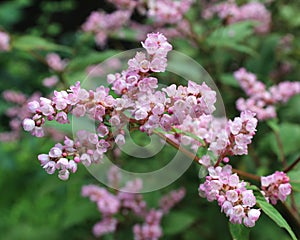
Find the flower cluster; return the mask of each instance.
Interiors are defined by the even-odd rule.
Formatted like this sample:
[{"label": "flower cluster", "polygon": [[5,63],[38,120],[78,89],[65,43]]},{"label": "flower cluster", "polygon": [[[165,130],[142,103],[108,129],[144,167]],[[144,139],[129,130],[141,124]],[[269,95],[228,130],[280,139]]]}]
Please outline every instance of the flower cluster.
[{"label": "flower cluster", "polygon": [[[85,90],[78,82],[65,91],[54,91],[54,96],[47,98],[41,97],[27,103],[21,95],[16,97],[14,101],[28,105],[28,112],[23,121],[23,129],[40,138],[44,135],[44,122],[54,120],[62,124],[69,124],[70,114],[78,118],[86,116],[95,123],[96,131],[79,130],[73,140],[65,136],[63,144],[57,143],[48,153],[37,156],[42,167],[49,175],[57,172],[60,180],[67,180],[70,174],[76,172],[79,163],[86,166],[102,162],[105,153],[125,143],[125,127],[147,133],[162,135],[167,138],[167,142],[180,149],[176,144],[182,144],[191,148],[197,159],[209,172],[205,182],[199,186],[199,194],[211,201],[215,200],[232,223],[243,224],[248,227],[253,227],[260,216],[260,210],[254,208],[256,200],[252,190],[248,190],[245,182],[240,180],[237,174],[233,174],[231,165],[220,166],[221,162],[228,163],[230,156],[247,154],[249,145],[256,131],[258,121],[255,116],[261,119],[275,116],[274,103],[285,102],[300,91],[300,83],[283,82],[266,90],[265,85],[256,79],[255,75],[242,69],[234,73],[236,78],[250,99],[239,99],[237,108],[241,111],[240,116],[230,120],[214,117],[216,99],[216,92],[204,83],[198,84],[189,80],[186,86],[172,84],[159,90],[157,73],[165,72],[167,67],[167,56],[173,47],[162,33],[150,33],[141,44],[144,49],[129,60],[127,69],[119,73],[106,75],[109,87],[100,86],[94,90]],[[142,180],[136,179],[125,184],[120,191],[112,192],[94,185],[83,186],[82,194],[97,203],[98,209],[102,215],[102,220],[95,225],[93,231],[96,236],[101,236],[107,233],[116,231],[119,213],[132,214],[143,220],[143,224],[136,224],[133,228],[135,239],[159,239],[162,235],[160,224],[162,217],[184,197],[185,189],[174,191],[162,198],[158,209],[149,209],[141,194],[132,194],[142,189]],[[99,35],[99,44],[104,44],[109,31],[118,29],[130,16],[127,10],[120,10],[110,15],[110,21],[106,19],[107,14],[94,12],[83,26],[84,30],[93,32]],[[273,175],[262,178],[262,188],[267,198],[274,204],[279,200],[284,201],[292,189],[285,174],[277,172]],[[155,6],[148,13],[156,17],[158,22],[169,23],[176,18],[173,14],[180,18],[188,9],[192,1],[171,2],[181,14],[166,9],[168,1],[162,0],[156,2],[148,1]],[[52,53],[46,57],[49,67],[59,73],[65,69],[67,63],[56,54]],[[108,178],[112,186],[119,188],[121,176],[117,169],[111,169]],[[118,1],[120,9],[126,8],[126,1]],[[47,79],[46,85],[50,86],[58,79]],[[93,76],[102,75],[105,71],[101,69]],[[92,74],[94,66],[87,69]],[[120,64],[114,61],[113,66]],[[111,89],[114,93],[110,94]]]},{"label": "flower cluster", "polygon": [[[204,147],[219,157],[217,165],[222,161],[228,162],[228,155],[239,155],[247,153],[247,147],[255,133],[257,121],[253,112],[246,111],[232,121],[214,118],[212,114],[215,110],[216,93],[204,83],[200,85],[189,81],[187,86],[177,86],[175,84],[157,91],[158,80],[149,74],[165,71],[167,64],[167,54],[172,48],[163,35],[158,33],[148,34],[146,41],[141,43],[147,53],[138,52],[135,57],[128,61],[128,69],[120,73],[107,75],[108,82],[119,97],[113,98],[109,93],[109,89],[102,86],[98,87],[95,91],[82,89],[79,82],[67,91],[55,92],[52,99],[41,98],[28,104],[29,109],[33,114],[32,119],[26,118],[23,122],[24,129],[36,136],[42,136],[42,126],[46,120],[55,120],[60,123],[68,123],[68,112],[78,118],[87,115],[97,123],[96,133],[92,133],[82,130],[77,132],[77,138],[73,140],[66,138],[63,145],[57,144],[46,154],[39,155],[39,159],[43,168],[51,175],[58,169],[58,177],[63,180],[68,179],[70,172],[75,173],[79,162],[87,166],[101,161],[103,154],[113,147],[114,143],[124,144],[125,140],[123,128],[128,123],[150,134],[157,128],[167,131],[171,138],[186,145],[193,144]],[[93,186],[88,186],[83,189],[83,195],[90,196],[92,200],[96,201],[104,219],[95,226],[94,233],[99,236],[115,230],[117,222],[115,215],[121,209],[126,209],[145,219],[145,223],[134,227],[135,239],[156,239],[161,236],[161,230],[159,224],[161,216],[182,199],[185,194],[184,190],[173,192],[161,200],[161,209],[157,211],[147,211],[146,205],[141,196],[128,193],[132,191],[136,192],[143,186],[139,180],[132,182],[128,182],[121,192],[114,195],[103,189]],[[231,175],[231,167],[218,168],[209,167],[213,161],[210,155],[204,155],[199,162],[209,168],[210,174],[206,183],[199,187],[209,200],[217,199],[224,212],[230,217],[230,221],[238,223],[244,222],[246,226],[253,226],[259,215],[259,211],[251,208],[256,204],[252,191],[247,191],[243,182],[239,183],[239,177],[235,174]],[[215,190],[210,183],[219,183]],[[118,172],[111,175],[118,179]],[[184,136],[184,132],[192,134]],[[198,137],[193,139],[193,133]],[[216,193],[212,199],[212,193]]]},{"label": "flower cluster", "polygon": [[[109,2],[114,4],[117,10],[111,13],[106,13],[102,11],[93,11],[82,26],[83,31],[94,34],[96,43],[101,47],[105,45],[109,36],[113,35],[117,35],[122,38],[124,34],[122,30],[128,26],[134,30],[137,39],[144,39],[146,34],[149,32],[161,32],[170,38],[173,37],[177,37],[190,34],[190,27],[188,22],[182,17],[190,8],[194,0],[178,0],[174,1],[170,0],[156,0],[144,1],[138,0],[134,1],[122,0],[106,0]],[[131,16],[137,12],[142,18],[147,18],[150,22],[154,22],[154,24],[148,25],[142,24],[131,19]]]},{"label": "flower cluster", "polygon": [[0,31],[0,53],[1,51],[5,52],[3,51],[8,51],[10,48],[10,37],[6,32]]},{"label": "flower cluster", "polygon": [[[39,154],[38,158],[42,166],[48,174],[52,174],[57,170],[59,171],[58,176],[59,178],[63,180],[67,180],[71,171],[73,173],[77,171],[77,164],[80,160],[79,156],[76,153],[74,146],[74,142],[66,137],[64,143],[64,145],[60,144],[56,144],[53,148],[52,147],[48,154]],[[71,156],[73,159],[69,159]]]},{"label": "flower cluster", "polygon": [[108,35],[108,34],[113,33],[120,29],[123,25],[127,23],[130,18],[131,14],[131,12],[126,10],[119,10],[109,14],[103,12],[97,11],[92,12],[91,14],[86,21],[82,26],[83,31],[86,32],[90,32],[94,34],[95,34],[95,40],[97,44],[101,47],[105,45]]},{"label": "flower cluster", "polygon": [[267,91],[265,84],[257,80],[257,78],[255,74],[248,72],[243,68],[242,68],[235,72],[234,71],[234,76],[242,88],[249,97],[248,99],[240,98],[237,101],[237,109],[240,111],[250,110],[256,113],[258,119],[263,120],[276,117],[276,113],[275,104],[280,103],[285,103],[293,96],[300,93],[300,82],[290,82],[288,81],[282,82],[277,85],[270,87]]},{"label": "flower cluster", "polygon": [[[199,84],[189,81],[187,86],[177,86],[173,84],[161,90],[157,90],[158,84],[158,79],[150,75],[154,72],[164,72],[167,65],[167,54],[172,48],[165,36],[159,33],[150,33],[142,44],[147,53],[138,52],[135,57],[128,61],[128,69],[121,73],[109,74],[107,80],[111,87],[119,97],[115,98],[109,95],[109,89],[101,86],[94,91],[87,91],[81,87],[79,82],[68,90],[59,92],[55,91],[52,99],[42,98],[38,101],[29,102],[28,107],[34,117],[24,119],[23,124],[24,129],[31,132],[35,136],[39,137],[43,136],[43,125],[46,120],[55,120],[61,124],[69,123],[68,112],[77,117],[82,117],[86,115],[97,123],[96,133],[91,133],[84,131],[78,132],[73,151],[64,153],[70,156],[77,155],[81,162],[85,165],[100,161],[105,153],[116,144],[125,144],[125,139],[123,127],[129,123],[132,127],[139,128],[139,130],[151,134],[158,128],[170,133],[169,137],[178,143],[182,143],[186,146],[190,145],[196,152],[199,147],[205,147],[214,154],[215,158],[219,156],[217,164],[228,161],[226,156],[247,154],[247,145],[251,143],[252,138],[256,130],[257,121],[254,113],[247,111],[242,112],[240,117],[236,117],[233,121],[212,117],[215,110],[216,93],[204,83]],[[198,162],[207,167],[217,160],[211,159],[210,155],[206,155]],[[178,134],[178,130],[192,134],[195,138],[190,135]],[[60,159],[56,158],[52,161],[56,162]]]},{"label": "flower cluster", "polygon": [[[79,82],[78,82],[67,91],[54,92],[54,97],[51,99],[41,97],[39,101],[33,101],[27,104],[29,111],[33,114],[32,118],[25,118],[23,122],[23,128],[34,136],[41,137],[44,135],[43,125],[47,119],[48,121],[55,120],[62,124],[69,123],[68,113],[72,114],[76,117],[82,117],[86,115],[98,123],[96,133],[88,133],[85,131],[78,132],[76,142],[74,148],[83,162],[98,162],[109,147],[113,145],[112,142],[119,144],[123,144],[125,140],[122,128],[127,123],[128,119],[122,112],[122,110],[127,110],[137,105],[136,109],[131,112],[137,121],[142,120],[147,123],[148,112],[145,109],[147,91],[149,91],[149,102],[147,107],[153,110],[156,114],[163,115],[165,109],[163,104],[165,97],[162,92],[153,93],[157,85],[157,79],[152,77],[146,77],[145,68],[139,66],[143,66],[147,63],[151,66],[146,71],[164,71],[166,66],[167,61],[166,56],[172,47],[161,34],[149,34],[143,45],[152,61],[145,59],[139,64],[137,57],[129,60],[129,68],[124,73],[122,78],[111,80],[112,76],[108,76],[109,81],[112,85],[112,89],[119,93],[124,93],[123,98],[114,99],[109,93],[109,89],[102,86],[98,87],[95,91],[82,89]],[[137,99],[133,95],[138,89],[142,90]],[[108,126],[117,128],[113,133]],[[81,148],[86,149],[85,153],[81,155]],[[135,77],[137,81],[140,81],[136,87]],[[74,150],[69,154],[74,155]],[[56,158],[54,162],[60,161]],[[140,100],[141,104],[136,103]],[[159,69],[154,68],[159,66]]]},{"label": "flower cluster", "polygon": [[149,239],[154,240],[159,239],[162,235],[162,229],[160,225],[161,219],[164,213],[160,210],[151,209],[147,214],[144,219],[145,219],[145,221],[142,225],[138,224],[134,225],[133,229],[134,237],[135,240],[140,240]]},{"label": "flower cluster", "polygon": [[168,213],[171,208],[172,208],[183,199],[186,193],[185,189],[183,188],[179,188],[181,189],[171,191],[170,193],[161,198],[160,203],[159,205],[164,214]]},{"label": "flower cluster", "polygon": [[[104,188],[99,187],[95,185],[87,185],[82,188],[82,195],[90,198],[91,201],[96,202],[98,209],[102,216],[102,220],[93,227],[93,234],[98,237],[116,230],[117,225],[119,221],[116,215],[121,212],[124,215],[132,214],[144,221],[144,224],[135,224],[133,228],[134,238],[135,240],[150,239],[159,239],[162,235],[162,230],[160,225],[161,219],[169,210],[182,200],[185,194],[185,190],[183,189],[171,192],[169,195],[163,196],[161,202],[169,202],[168,206],[163,209],[160,208],[156,209],[148,209],[147,204],[143,199],[142,194],[132,193],[133,192],[138,192],[143,188],[141,179],[137,179],[132,181],[127,182],[124,187],[117,192],[113,193],[109,192]],[[120,185],[121,179],[121,175],[117,167],[113,166],[108,173],[108,177],[110,184],[115,184]]]},{"label": "flower cluster", "polygon": [[58,54],[54,53],[48,53],[46,57],[46,61],[49,67],[55,71],[60,72],[62,72],[65,68],[67,64],[67,60],[62,60]]},{"label": "flower cluster", "polygon": [[[32,113],[28,109],[27,105],[28,103],[39,99],[40,95],[38,92],[34,93],[29,97],[28,97],[22,93],[11,90],[5,90],[2,94],[4,100],[12,105],[6,111],[6,115],[9,119],[10,131],[0,133],[0,141],[5,142],[10,141],[14,141],[19,139],[22,133],[22,123],[23,119],[31,117]],[[56,141],[61,141],[64,137],[60,132],[53,128],[47,126],[46,130],[47,134]]]},{"label": "flower cluster", "polygon": [[226,2],[217,4],[209,6],[205,9],[202,15],[206,19],[212,18],[214,14],[217,14],[219,18],[226,20],[226,24],[232,24],[238,22],[250,20],[256,21],[260,24],[254,28],[257,33],[268,33],[270,29],[271,19],[271,15],[269,11],[265,7],[262,3],[257,2],[253,2],[247,3],[241,6],[237,5],[234,0]]},{"label": "flower cluster", "polygon": [[[67,114],[71,112],[74,116],[78,117],[83,116],[87,113],[90,118],[101,121],[106,113],[114,104],[114,99],[112,96],[108,95],[109,89],[102,86],[93,91],[88,92],[87,90],[81,88],[79,81],[73,87],[72,85],[68,91],[59,91],[61,92],[54,91],[54,97],[51,99],[41,97],[39,101],[33,101],[28,103],[28,109],[33,115],[32,119],[24,119],[23,124],[25,130],[31,132],[31,134],[38,137],[42,137],[44,134],[42,126],[46,119],[50,121],[55,120],[62,124],[70,123]],[[105,136],[107,128],[104,125],[98,126]]]},{"label": "flower cluster", "polygon": [[[125,141],[122,133],[114,132],[117,134],[115,139],[113,134],[109,131],[108,127],[104,125],[104,120],[106,116],[111,116],[111,111],[115,101],[113,97],[108,95],[109,89],[102,87],[97,88],[96,91],[88,91],[80,87],[79,81],[75,86],[71,86],[69,91],[54,92],[54,97],[51,99],[41,97],[39,101],[33,101],[28,103],[28,108],[33,115],[33,118],[25,118],[23,121],[23,126],[25,130],[31,132],[31,134],[38,137],[42,137],[44,134],[44,126],[45,120],[55,120],[60,123],[63,124],[69,123],[68,113],[71,113],[77,117],[83,116],[87,114],[92,120],[99,122],[96,133],[92,133],[82,130],[77,132],[77,137],[74,142],[69,139],[65,141],[66,146],[60,145],[65,155],[63,158],[67,157],[71,157],[76,163],[80,162],[87,166],[93,163],[99,162],[103,157],[103,155],[111,145],[111,142],[115,141],[119,144]],[[49,164],[45,167],[44,162],[41,163],[48,173],[53,174],[55,169],[69,170],[67,166],[61,169],[61,164],[58,164],[61,156],[55,156],[53,159],[49,151]],[[67,170],[63,172],[67,174],[62,177],[60,172],[59,177],[64,180],[68,179],[69,173]],[[50,171],[47,170],[50,163],[50,166],[55,166],[54,171],[51,167]],[[113,117],[110,122],[113,124]],[[63,162],[68,163],[64,159]],[[72,167],[74,164],[72,161]],[[72,170],[74,173],[76,170]]]},{"label": "flower cluster", "polygon": [[[187,116],[181,125],[175,127],[183,132],[187,132],[197,137],[194,138],[190,136],[181,136],[179,139],[184,145],[191,144],[196,153],[199,147],[207,148],[212,154],[206,154],[200,158],[199,163],[206,167],[206,168],[214,164],[218,164],[222,161],[227,163],[230,159],[226,156],[240,155],[244,155],[248,153],[248,145],[251,143],[252,139],[256,132],[257,120],[254,113],[250,111],[245,111],[241,113],[240,117],[236,117],[232,120],[228,120],[223,118],[215,118],[211,115],[203,114],[196,118],[192,118]],[[199,138],[204,141],[198,141]]]},{"label": "flower cluster", "polygon": [[173,24],[178,22],[182,20],[183,16],[190,8],[194,0],[182,0],[178,1],[166,0],[152,0],[148,1],[148,15],[149,17],[154,19],[155,22],[162,24]]},{"label": "flower cluster", "polygon": [[283,172],[276,171],[274,174],[267,176],[262,176],[261,179],[261,187],[267,200],[271,202],[274,206],[276,204],[278,200],[282,201],[282,202],[286,200],[287,196],[291,194],[292,188],[289,182],[289,177]]},{"label": "flower cluster", "polygon": [[239,178],[237,174],[232,174],[232,167],[229,165],[225,165],[223,168],[219,166],[215,168],[211,167],[208,168],[209,174],[206,178],[205,182],[199,186],[199,193],[201,197],[206,197],[208,201],[212,201],[216,200],[221,209],[229,218],[230,222],[240,224],[244,223],[245,226],[249,227],[253,227],[258,219],[260,215],[260,210],[253,208],[256,203],[256,199],[254,195],[252,190],[247,190],[246,183],[242,181],[240,182]]},{"label": "flower cluster", "polygon": [[215,140],[210,144],[210,148],[213,152],[222,156],[229,155],[242,155],[247,154],[247,145],[251,143],[251,140],[256,131],[257,119],[255,118],[255,114],[249,111],[244,111],[246,112],[242,112],[240,117],[236,117],[233,121],[229,120],[227,124],[227,131],[223,130],[217,135]]}]

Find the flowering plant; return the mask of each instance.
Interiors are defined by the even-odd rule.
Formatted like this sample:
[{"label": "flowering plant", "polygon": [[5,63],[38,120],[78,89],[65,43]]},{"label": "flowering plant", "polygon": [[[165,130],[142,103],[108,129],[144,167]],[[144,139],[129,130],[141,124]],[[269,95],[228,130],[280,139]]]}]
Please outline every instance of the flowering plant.
[{"label": "flowering plant", "polygon": [[[285,131],[299,133],[299,126],[278,122],[281,117],[280,106],[290,104],[300,92],[300,81],[276,81],[279,76],[289,73],[290,69],[273,70],[270,75],[275,81],[270,84],[257,80],[262,78],[246,69],[255,69],[255,42],[246,43],[246,38],[253,34],[256,40],[271,32],[272,13],[260,2],[250,2],[240,6],[234,1],[212,2],[202,1],[201,19],[211,24],[222,24],[214,30],[205,29],[193,14],[193,1],[188,0],[174,1],[165,0],[153,1],[107,1],[115,6],[115,12],[106,13],[102,10],[92,12],[81,26],[79,42],[90,41],[102,53],[91,52],[86,64],[82,56],[68,47],[52,43],[42,38],[34,36],[13,36],[4,31],[0,31],[0,48],[3,54],[11,54],[15,51],[21,51],[45,65],[51,74],[40,81],[50,94],[44,97],[38,92],[29,97],[20,92],[9,90],[3,92],[4,99],[14,105],[6,113],[10,120],[11,132],[0,133],[0,141],[11,141],[23,138],[21,128],[38,138],[50,135],[52,142],[39,151],[37,158],[42,168],[50,175],[57,174],[59,179],[73,181],[78,176],[69,176],[78,172],[80,180],[80,165],[84,166],[99,180],[104,179],[110,189],[94,184],[88,184],[82,187],[81,194],[97,204],[102,219],[93,226],[93,234],[97,237],[117,234],[130,226],[134,239],[158,239],[164,236],[179,234],[189,228],[197,228],[198,214],[193,211],[178,215],[179,222],[170,227],[165,219],[176,219],[172,214],[171,208],[182,208],[184,202],[203,202],[203,206],[211,206],[199,198],[187,201],[184,197],[198,188],[198,195],[210,202],[215,201],[219,212],[223,212],[229,222],[229,229],[233,239],[242,239],[267,216],[286,231],[292,239],[297,239],[296,225],[300,223],[297,202],[297,167],[300,160],[297,147],[286,145],[290,136],[284,137]],[[163,173],[164,178],[156,180],[153,172],[132,174],[129,161],[124,154],[129,149],[128,144],[136,134],[141,142],[156,138],[160,145],[168,146],[167,154],[161,153],[164,159],[169,159],[175,149],[181,155],[166,163],[166,170],[174,159],[180,159],[174,165],[177,170],[186,170],[185,161],[194,162],[189,173],[198,174],[200,179],[193,177],[193,181],[185,181],[182,187],[156,198],[159,204],[152,204],[145,200],[145,193],[162,188],[175,181],[182,173],[170,170]],[[201,53],[216,52],[211,58],[217,57],[216,66],[217,86],[199,74],[187,80],[170,72],[168,67],[174,63],[174,50],[183,50],[197,48]],[[139,40],[143,49],[134,51],[134,55],[127,59],[111,58],[99,65],[95,64],[118,52],[105,49],[115,38]],[[246,53],[254,59],[246,64],[239,62],[229,74],[223,72],[232,56],[226,52],[228,48],[242,55]],[[227,106],[236,101],[237,111],[230,111],[229,118],[219,115],[220,95],[217,85]],[[290,47],[283,37],[276,47],[283,52]],[[181,59],[174,66],[193,71],[191,66]],[[209,70],[211,63],[201,59],[197,53],[190,53]],[[87,81],[81,81],[82,75],[76,75],[77,68],[81,68],[80,73],[88,76]],[[232,86],[233,99],[222,91]],[[59,127],[73,123],[73,131],[60,131],[68,129]],[[270,157],[278,158],[280,165],[269,163]],[[187,224],[181,230],[179,224],[186,219]],[[238,89],[242,89],[246,94],[242,98]],[[147,154],[147,150],[140,155],[131,155],[136,158]],[[146,21],[137,21],[136,14]],[[76,119],[84,121],[81,126]],[[222,59],[222,53],[229,59]],[[267,148],[275,151],[269,154]],[[264,137],[266,131],[271,132]]]}]

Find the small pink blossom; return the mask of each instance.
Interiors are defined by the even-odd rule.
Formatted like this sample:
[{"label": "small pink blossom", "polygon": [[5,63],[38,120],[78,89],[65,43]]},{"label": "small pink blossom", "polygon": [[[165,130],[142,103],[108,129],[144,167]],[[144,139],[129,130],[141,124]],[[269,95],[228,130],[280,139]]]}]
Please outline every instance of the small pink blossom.
[{"label": "small pink blossom", "polygon": [[66,60],[62,60],[58,54],[54,53],[49,53],[46,57],[47,65],[48,63],[49,67],[56,71],[60,72],[64,70],[67,64],[67,62]]},{"label": "small pink blossom", "polygon": [[26,119],[23,120],[23,127],[25,131],[32,131],[35,127],[35,122],[31,119],[26,118]]},{"label": "small pink blossom", "polygon": [[64,170],[60,170],[58,176],[60,179],[65,181],[69,179],[69,171],[66,169],[62,169]]},{"label": "small pink blossom", "polygon": [[8,51],[10,48],[10,37],[6,32],[0,31],[0,52],[3,51]]},{"label": "small pink blossom", "polygon": [[43,79],[42,84],[46,87],[50,88],[54,86],[58,83],[59,80],[57,76],[53,76]]}]

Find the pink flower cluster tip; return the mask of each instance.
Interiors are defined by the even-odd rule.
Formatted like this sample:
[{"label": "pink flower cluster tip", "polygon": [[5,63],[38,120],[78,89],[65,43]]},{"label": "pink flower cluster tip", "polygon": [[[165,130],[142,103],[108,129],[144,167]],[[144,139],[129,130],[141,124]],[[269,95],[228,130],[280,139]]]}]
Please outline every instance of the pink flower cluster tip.
[{"label": "pink flower cluster tip", "polygon": [[223,168],[219,166],[215,168],[210,166],[208,169],[210,175],[206,177],[206,181],[200,185],[199,189],[199,193],[201,197],[206,197],[208,201],[212,201],[216,200],[221,209],[229,218],[230,222],[240,224],[244,223],[245,226],[249,227],[253,227],[258,219],[260,215],[260,210],[253,208],[256,203],[256,199],[254,195],[252,190],[246,190],[246,183],[242,181],[240,182],[239,178],[237,174],[232,174],[232,167],[229,165],[225,165]]},{"label": "pink flower cluster tip", "polygon": [[166,24],[172,24],[177,23],[182,20],[183,16],[190,8],[194,0],[182,0],[178,1],[168,0],[151,0],[149,1],[148,2],[148,16],[154,19],[155,22]]},{"label": "pink flower cluster tip", "polygon": [[109,34],[113,33],[117,31],[125,24],[129,21],[131,14],[131,12],[127,10],[118,10],[114,12],[109,14],[108,14],[101,11],[93,11],[82,26],[83,31],[86,32],[90,32],[94,34],[95,34],[95,40],[97,44],[101,47],[103,47],[106,43]]},{"label": "pink flower cluster tip", "polygon": [[227,1],[223,3],[219,3],[214,5],[211,5],[205,9],[202,15],[205,19],[210,19],[216,13],[219,18],[226,20],[228,24],[232,24],[238,22],[249,20],[258,22],[258,24],[255,28],[256,33],[268,33],[270,29],[271,19],[271,15],[269,11],[265,7],[262,3],[257,2],[253,2],[247,3],[241,6],[237,5],[234,0],[232,1]]},{"label": "pink flower cluster tip", "polygon": [[[143,224],[135,224],[133,227],[134,240],[141,240],[148,239],[154,240],[159,239],[162,235],[162,229],[160,225],[163,215],[167,214],[169,210],[175,206],[175,204],[179,203],[185,195],[185,190],[183,189],[176,190],[167,195],[162,197],[161,202],[168,202],[167,206],[163,206],[163,208],[153,209],[155,208],[148,209],[147,204],[143,199],[143,195],[134,192],[138,192],[142,189],[143,185],[142,181],[139,179],[134,179],[136,180],[126,182],[125,186],[115,193],[111,193],[104,188],[93,185],[82,186],[82,196],[89,197],[91,201],[96,202],[98,209],[102,216],[102,220],[94,225],[93,230],[94,235],[98,237],[116,231],[117,225],[119,221],[118,214],[127,215],[131,213],[142,220]],[[109,182],[112,184],[120,185],[122,176],[117,167],[113,166],[108,173]]]},{"label": "pink flower cluster tip", "polygon": [[261,179],[261,187],[267,200],[271,201],[271,202],[274,206],[277,202],[279,200],[283,202],[286,200],[287,196],[291,194],[292,188],[291,184],[289,182],[289,177],[283,172],[276,171],[274,174],[267,176],[262,176]]},{"label": "pink flower cluster tip", "polygon": [[300,93],[300,82],[291,82],[287,81],[279,83],[278,85],[272,86],[267,90],[265,84],[260,81],[258,81],[256,75],[250,72],[248,72],[243,68],[242,68],[235,72],[234,71],[234,76],[242,88],[249,97],[248,99],[240,98],[238,99],[236,104],[239,111],[244,111],[247,109],[252,111],[256,113],[259,120],[263,120],[277,117],[276,114],[275,104],[280,103],[284,103],[288,101],[293,96]]}]

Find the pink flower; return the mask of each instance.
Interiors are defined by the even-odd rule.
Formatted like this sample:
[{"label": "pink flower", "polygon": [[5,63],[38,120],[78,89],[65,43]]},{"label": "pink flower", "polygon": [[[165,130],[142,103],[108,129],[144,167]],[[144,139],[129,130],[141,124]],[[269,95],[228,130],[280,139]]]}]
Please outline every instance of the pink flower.
[{"label": "pink flower", "polygon": [[6,32],[0,31],[0,52],[3,51],[8,51],[10,48],[9,41],[10,43],[10,37]]},{"label": "pink flower", "polygon": [[67,169],[68,169],[73,173],[75,173],[77,170],[77,164],[74,160],[70,160],[68,163]]},{"label": "pink flower", "polygon": [[54,53],[50,53],[46,56],[46,60],[50,68],[51,68],[56,71],[60,72],[64,70],[67,64],[67,62],[66,60],[62,60],[58,54]]},{"label": "pink flower", "polygon": [[80,162],[84,165],[86,166],[90,166],[90,165],[92,161],[90,155],[89,155],[85,153],[83,153],[80,158]]},{"label": "pink flower", "polygon": [[56,168],[56,163],[54,161],[50,161],[46,163],[43,167],[45,169],[48,174],[53,174],[55,172]]},{"label": "pink flower", "polygon": [[60,170],[58,176],[60,179],[65,181],[69,179],[69,171],[66,169],[62,169],[64,170]]},{"label": "pink flower", "polygon": [[211,166],[210,157],[209,155],[204,155],[204,157],[203,155],[199,161],[199,163],[206,167],[207,167]]},{"label": "pink flower", "polygon": [[42,127],[36,127],[32,130],[31,134],[34,136],[39,137],[43,137],[44,135],[44,131]]},{"label": "pink flower", "polygon": [[115,139],[115,143],[119,146],[121,146],[125,144],[125,139],[124,135],[120,134],[118,134]]},{"label": "pink flower", "polygon": [[136,111],[135,114],[135,118],[136,120],[140,120],[144,119],[148,116],[148,112],[144,109],[140,109]]},{"label": "pink flower", "polygon": [[229,201],[234,203],[235,202],[239,199],[238,193],[234,190],[228,190],[226,193],[226,197],[228,200]]},{"label": "pink flower", "polygon": [[40,105],[38,101],[33,101],[31,102],[30,102],[27,104],[28,108],[28,110],[32,113],[36,113],[36,110],[39,109]]},{"label": "pink flower", "polygon": [[76,117],[81,117],[85,115],[86,111],[86,107],[83,105],[78,104],[72,111],[72,114]]},{"label": "pink flower", "polygon": [[32,131],[35,127],[35,122],[31,119],[25,118],[23,121],[23,127],[25,131]]},{"label": "pink flower", "polygon": [[67,168],[69,164],[69,162],[67,158],[60,158],[58,162],[57,160],[56,167],[58,169],[67,169]]},{"label": "pink flower", "polygon": [[50,159],[48,154],[39,154],[38,157],[39,162],[40,160],[41,166],[43,166],[47,163],[48,163]]},{"label": "pink flower", "polygon": [[69,123],[68,117],[66,113],[64,112],[59,112],[56,116],[55,118],[57,122],[60,122],[58,123],[64,124]]},{"label": "pink flower", "polygon": [[97,237],[99,237],[108,233],[113,232],[116,230],[117,224],[117,220],[113,218],[104,218],[103,220],[94,225],[93,230],[93,234]]},{"label": "pink flower", "polygon": [[59,80],[57,76],[53,76],[43,79],[42,84],[46,87],[50,88],[54,86],[58,83]]},{"label": "pink flower", "polygon": [[258,219],[261,213],[259,209],[250,209],[247,215],[248,216],[244,218],[244,225],[248,227],[254,227],[255,223]]},{"label": "pink flower", "polygon": [[58,158],[62,156],[62,151],[61,149],[57,147],[53,147],[53,149],[52,147],[49,153],[49,156],[52,158]]}]

